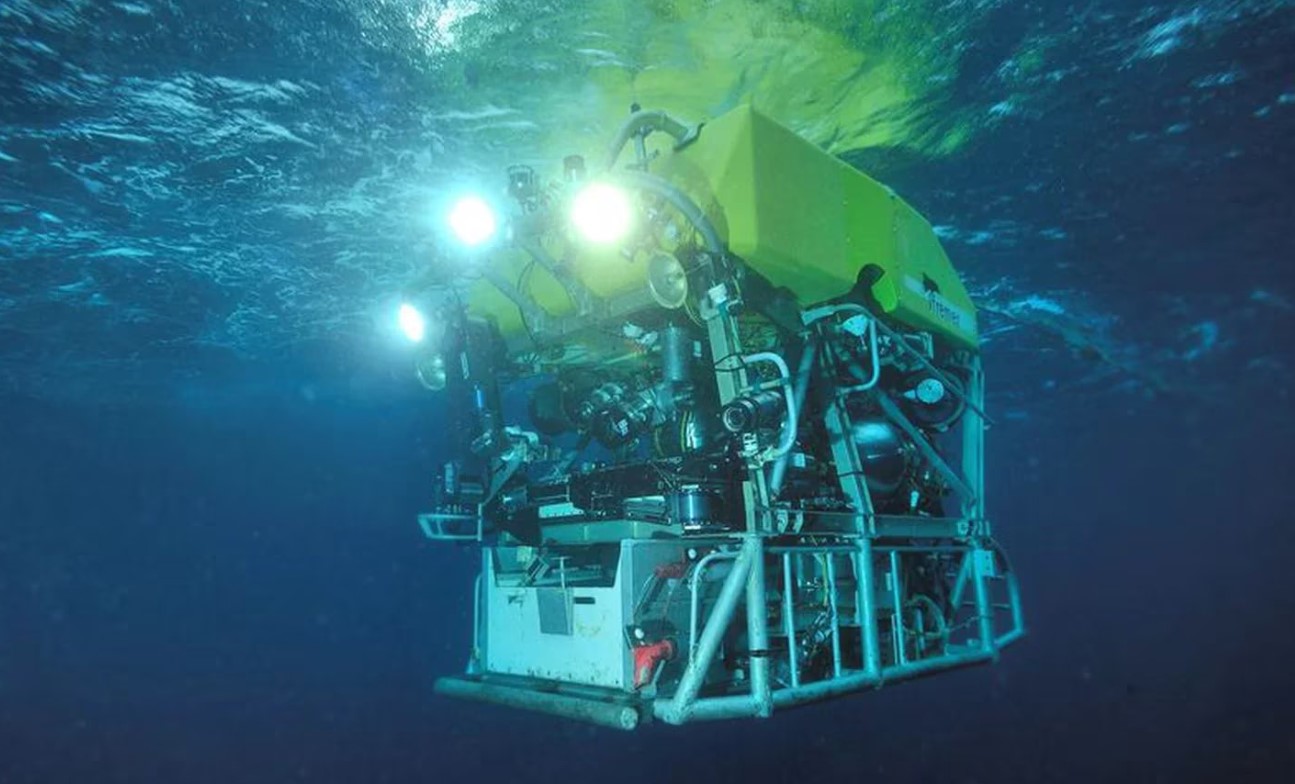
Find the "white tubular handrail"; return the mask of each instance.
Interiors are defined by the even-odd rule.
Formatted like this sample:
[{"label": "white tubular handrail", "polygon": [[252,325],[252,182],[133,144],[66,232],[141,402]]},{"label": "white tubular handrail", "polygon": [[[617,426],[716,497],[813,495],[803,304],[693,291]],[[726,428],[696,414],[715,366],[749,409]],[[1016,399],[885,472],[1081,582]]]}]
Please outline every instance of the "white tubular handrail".
[{"label": "white tubular handrail", "polygon": [[880,360],[878,353],[877,320],[871,311],[861,305],[850,303],[843,303],[814,309],[805,313],[802,319],[803,323],[807,326],[825,318],[842,313],[853,313],[866,319],[868,323],[866,337],[872,369],[871,376],[867,382],[840,390],[843,394],[870,390],[878,383],[881,371]]},{"label": "white tubular handrail", "polygon": [[868,316],[863,316],[868,321],[866,330],[869,355],[872,366],[872,371],[868,381],[858,385],[842,390],[843,393],[866,391],[875,387],[879,380],[881,371],[880,359],[878,353],[877,323],[875,318]]},{"label": "white tubular handrail", "polygon": [[723,560],[735,560],[738,556],[740,551],[722,551],[718,550],[708,554],[699,560],[692,570],[689,580],[689,588],[691,596],[690,609],[689,659],[695,658],[698,639],[699,609],[699,602],[698,585],[704,572],[714,561]]},{"label": "white tubular handrail", "polygon": [[733,615],[738,602],[746,590],[752,560],[761,557],[759,538],[749,537],[738,551],[731,570],[727,576],[698,641],[681,677],[673,697],[668,700],[659,699],[654,706],[656,715],[671,724],[681,724],[688,720],[700,689]]}]

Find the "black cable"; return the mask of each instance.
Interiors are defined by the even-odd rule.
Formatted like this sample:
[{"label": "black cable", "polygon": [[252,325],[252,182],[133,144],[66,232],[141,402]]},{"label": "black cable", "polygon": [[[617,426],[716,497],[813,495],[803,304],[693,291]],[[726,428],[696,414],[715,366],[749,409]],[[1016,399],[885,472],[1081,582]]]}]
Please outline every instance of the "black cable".
[{"label": "black cable", "polygon": [[[721,372],[736,373],[740,371],[748,369],[748,364],[741,353],[734,352],[716,359],[713,364],[713,369],[717,372]],[[732,359],[737,359],[738,367],[728,368],[721,367],[721,364]]]},{"label": "black cable", "polygon": [[[527,320],[524,309],[519,302],[516,306],[518,311],[519,318],[523,327],[531,341],[533,347],[538,352],[541,347],[532,329]],[[519,294],[523,296],[530,296],[523,287],[528,275],[534,267],[536,263],[532,258],[523,268],[519,274],[516,285]]]}]

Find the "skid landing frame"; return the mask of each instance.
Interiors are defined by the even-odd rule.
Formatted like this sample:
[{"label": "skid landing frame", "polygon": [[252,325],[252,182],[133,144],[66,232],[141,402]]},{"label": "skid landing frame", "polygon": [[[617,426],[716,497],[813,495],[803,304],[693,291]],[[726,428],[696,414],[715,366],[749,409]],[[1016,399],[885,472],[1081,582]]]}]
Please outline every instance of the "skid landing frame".
[{"label": "skid landing frame", "polygon": [[[990,661],[1024,633],[1017,581],[999,552],[968,543],[922,546],[843,537],[827,545],[810,537],[769,537],[745,535],[719,540],[689,540],[689,547],[714,546],[694,579],[686,580],[689,644],[669,685],[659,681],[644,688],[614,688],[489,670],[488,645],[516,645],[507,635],[490,640],[481,611],[495,591],[508,601],[526,588],[490,588],[478,592],[477,640],[468,676],[438,679],[437,693],[556,715],[629,730],[654,719],[677,725],[692,721],[770,716],[774,711],[872,689],[900,681]],[[956,573],[948,599],[956,611],[956,628],[923,622],[921,602],[905,601],[905,563],[934,554],[944,557]],[[712,682],[724,642],[737,626],[745,626],[748,675],[716,691]],[[826,620],[813,635],[826,655],[811,673],[803,657],[809,617],[826,613]],[[704,570],[724,565],[724,579],[707,583]],[[577,602],[589,592],[570,587],[570,601]],[[646,542],[625,542],[627,554]],[[541,665],[543,660],[532,647],[525,652]],[[623,557],[623,569],[635,558]]]}]

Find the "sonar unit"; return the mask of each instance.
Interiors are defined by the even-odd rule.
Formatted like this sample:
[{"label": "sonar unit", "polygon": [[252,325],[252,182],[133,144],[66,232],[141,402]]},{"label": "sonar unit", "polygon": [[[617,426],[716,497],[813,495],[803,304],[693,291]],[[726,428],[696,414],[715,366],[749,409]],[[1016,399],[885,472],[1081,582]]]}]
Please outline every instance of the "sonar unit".
[{"label": "sonar unit", "polygon": [[689,126],[661,112],[634,110],[600,161],[570,155],[551,182],[526,166],[511,166],[499,201],[465,198],[447,216],[463,251],[429,275],[401,308],[400,324],[418,347],[417,378],[444,400],[448,454],[420,528],[432,540],[479,543],[483,557],[473,596],[472,646],[465,674],[437,680],[438,693],[632,729],[646,722],[769,716],[779,710],[987,661],[1024,633],[1017,580],[992,536],[984,501],[984,393],[975,308],[928,222],[892,191],[745,105],[702,125]]}]

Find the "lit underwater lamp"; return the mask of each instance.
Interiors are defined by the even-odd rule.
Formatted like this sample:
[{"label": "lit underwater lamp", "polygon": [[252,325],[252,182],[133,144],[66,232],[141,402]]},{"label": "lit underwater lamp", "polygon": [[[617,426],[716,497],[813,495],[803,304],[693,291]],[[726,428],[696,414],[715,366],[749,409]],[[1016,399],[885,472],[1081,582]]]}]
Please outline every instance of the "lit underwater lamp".
[{"label": "lit underwater lamp", "polygon": [[498,229],[498,221],[494,211],[484,200],[476,196],[469,196],[461,199],[455,204],[448,216],[448,222],[456,237],[465,245],[471,247],[480,245],[493,237]]},{"label": "lit underwater lamp", "polygon": [[420,343],[426,335],[426,320],[423,314],[414,306],[408,303],[402,303],[399,308],[397,315],[397,319],[400,329],[409,341],[413,343]]},{"label": "lit underwater lamp", "polygon": [[592,183],[580,191],[572,201],[570,217],[575,227],[584,238],[593,243],[608,244],[624,238],[632,227],[633,211],[628,194],[623,189],[604,183]]}]

